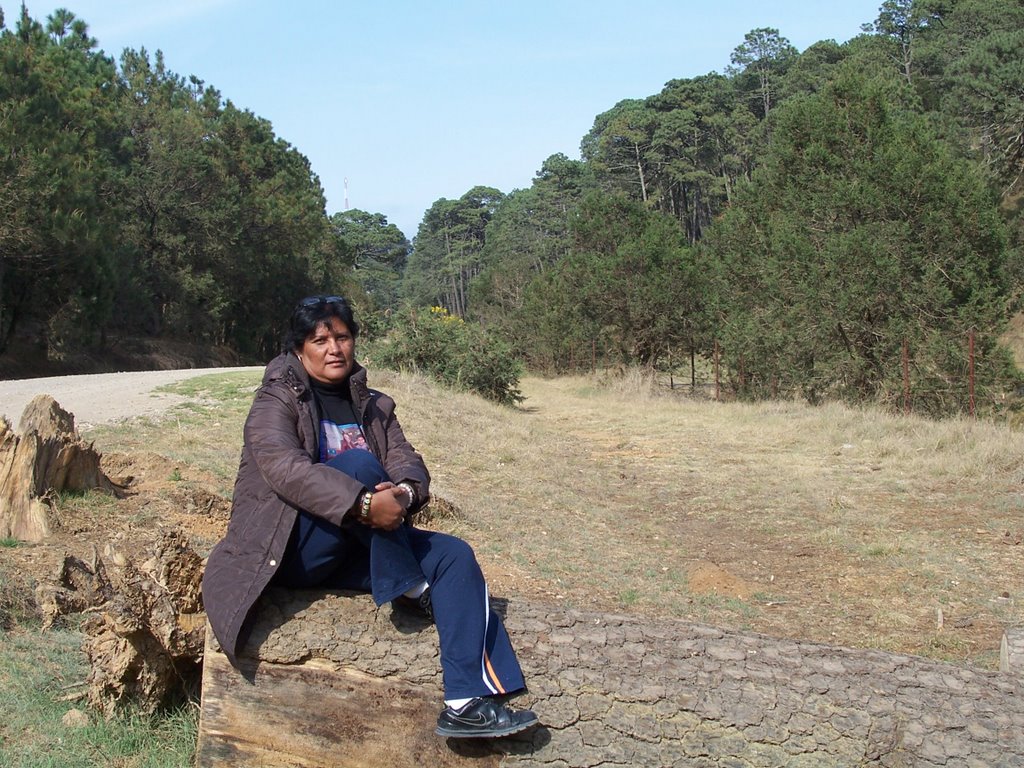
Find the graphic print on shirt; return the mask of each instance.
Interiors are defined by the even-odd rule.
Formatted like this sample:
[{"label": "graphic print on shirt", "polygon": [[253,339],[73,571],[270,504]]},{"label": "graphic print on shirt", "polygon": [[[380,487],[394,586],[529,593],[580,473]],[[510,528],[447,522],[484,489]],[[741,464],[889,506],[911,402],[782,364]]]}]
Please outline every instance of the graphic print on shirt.
[{"label": "graphic print on shirt", "polygon": [[369,450],[360,426],[354,423],[346,424],[338,424],[328,420],[322,420],[320,424],[320,460],[323,464],[339,454],[351,449]]}]

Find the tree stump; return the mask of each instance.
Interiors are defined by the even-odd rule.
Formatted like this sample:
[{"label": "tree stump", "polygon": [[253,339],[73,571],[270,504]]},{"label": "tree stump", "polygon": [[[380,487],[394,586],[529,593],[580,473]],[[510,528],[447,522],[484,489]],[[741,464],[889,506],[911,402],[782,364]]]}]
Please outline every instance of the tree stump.
[{"label": "tree stump", "polygon": [[0,537],[8,537],[30,542],[39,542],[49,535],[51,528],[48,494],[54,491],[81,491],[96,489],[112,492],[114,487],[101,471],[99,454],[81,439],[75,427],[73,415],[63,410],[50,395],[38,395],[27,405],[22,415],[17,434],[5,419],[0,419]]},{"label": "tree stump", "polygon": [[538,712],[543,727],[495,741],[445,741],[432,734],[442,699],[436,630],[422,621],[386,607],[378,610],[367,596],[270,590],[260,603],[258,618],[241,658],[246,678],[231,667],[213,642],[205,654],[199,766],[327,766],[502,765],[580,768],[595,766],[682,766],[755,768],[845,766],[1024,766],[1024,684],[1019,676],[966,668],[915,657],[782,640],[677,621],[574,611],[539,603],[495,600],[519,654],[531,691],[517,702]]},{"label": "tree stump", "polygon": [[83,649],[90,663],[86,695],[90,704],[109,716],[128,703],[149,713],[196,693],[200,679],[206,618],[202,612],[200,589],[202,562],[182,532],[170,529],[149,543],[120,534],[89,562],[66,556],[56,588],[40,591],[39,601],[49,624],[65,613],[85,613]]}]

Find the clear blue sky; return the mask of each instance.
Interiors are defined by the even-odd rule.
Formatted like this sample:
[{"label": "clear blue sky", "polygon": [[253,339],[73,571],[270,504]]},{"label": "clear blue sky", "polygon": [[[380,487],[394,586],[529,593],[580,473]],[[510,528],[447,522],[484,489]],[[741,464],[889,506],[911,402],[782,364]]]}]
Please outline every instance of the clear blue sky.
[{"label": "clear blue sky", "polygon": [[[580,142],[596,116],[622,99],[654,95],[668,81],[724,70],[746,31],[773,26],[801,51],[819,40],[847,41],[876,17],[881,0],[616,0],[277,0],[66,0],[27,1],[30,15],[42,21],[56,8],[65,6],[88,24],[101,49],[118,58],[125,47],[163,50],[168,68],[181,75],[197,75],[237,105],[271,121],[276,133],[308,157],[325,190],[328,214],[344,209],[347,177],[349,207],[383,213],[412,239],[425,210],[438,198],[457,198],[475,185],[493,186],[505,192],[528,186],[545,158],[559,152],[578,159]],[[19,2],[0,0],[9,22],[16,20]]]}]

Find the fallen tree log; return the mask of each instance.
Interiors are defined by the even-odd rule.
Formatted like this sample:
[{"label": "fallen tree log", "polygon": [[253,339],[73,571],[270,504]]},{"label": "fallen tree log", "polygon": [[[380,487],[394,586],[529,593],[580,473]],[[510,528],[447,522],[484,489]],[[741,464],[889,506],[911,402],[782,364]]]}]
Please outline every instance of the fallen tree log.
[{"label": "fallen tree log", "polygon": [[244,678],[211,641],[205,657],[198,765],[203,766],[412,766],[416,765],[619,766],[773,767],[778,766],[1015,766],[1024,764],[1024,686],[1019,676],[962,667],[909,656],[774,639],[688,623],[573,611],[533,602],[497,603],[521,660],[531,691],[518,702],[533,707],[544,725],[530,732],[490,742],[445,742],[432,734],[441,696],[436,630],[419,619],[375,606],[367,596],[272,590],[265,596],[242,659]]},{"label": "fallen tree log", "polygon": [[50,509],[47,500],[51,492],[98,490],[113,492],[114,487],[100,469],[100,457],[93,447],[82,440],[75,427],[73,415],[62,409],[50,395],[38,395],[25,407],[16,433],[5,419],[0,419],[0,537],[8,537],[30,542],[42,541],[51,531]]}]

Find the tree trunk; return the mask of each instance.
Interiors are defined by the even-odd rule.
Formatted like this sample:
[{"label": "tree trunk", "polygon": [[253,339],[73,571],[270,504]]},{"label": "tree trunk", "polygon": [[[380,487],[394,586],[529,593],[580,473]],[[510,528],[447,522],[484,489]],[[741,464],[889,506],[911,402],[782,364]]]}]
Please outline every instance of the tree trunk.
[{"label": "tree trunk", "polygon": [[0,536],[33,542],[42,541],[51,531],[49,499],[50,492],[96,490],[112,492],[113,486],[100,470],[100,457],[90,444],[84,443],[75,428],[73,415],[65,411],[48,395],[39,395],[26,406],[16,434],[6,421],[0,421]]},{"label": "tree trunk", "polygon": [[912,64],[913,56],[912,37],[901,41],[902,56],[903,74],[908,85],[912,85]]},{"label": "tree trunk", "polygon": [[257,765],[354,766],[595,766],[601,765],[798,766],[1021,765],[1024,758],[1024,683],[1020,677],[908,656],[772,638],[677,621],[578,611],[539,602],[494,600],[516,648],[530,689],[514,706],[532,707],[542,721],[540,727],[509,738],[470,744],[436,739],[432,728],[443,697],[435,628],[415,616],[374,606],[370,597],[272,590],[266,594],[240,661],[247,679],[232,668],[214,643],[206,648],[198,766],[228,768]]},{"label": "tree trunk", "polygon": [[634,146],[635,150],[636,162],[642,195],[642,200],[646,203],[648,199],[645,177],[643,169],[642,160],[639,144],[635,142]]},{"label": "tree trunk", "polygon": [[4,352],[6,348],[6,323],[7,307],[6,307],[4,290],[6,267],[6,259],[0,254],[0,353]]},{"label": "tree trunk", "polygon": [[202,559],[191,547],[184,533],[176,529],[165,532],[147,544],[140,543],[141,532],[119,535],[88,563],[70,556],[65,558],[56,586],[38,592],[47,624],[68,613],[88,612],[82,626],[84,652],[90,663],[87,697],[90,704],[110,716],[128,705],[152,713],[198,692],[206,619],[200,604]]},{"label": "tree trunk", "polygon": [[764,114],[765,119],[771,109],[771,79],[769,65],[762,63],[758,70]]}]

